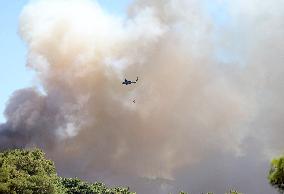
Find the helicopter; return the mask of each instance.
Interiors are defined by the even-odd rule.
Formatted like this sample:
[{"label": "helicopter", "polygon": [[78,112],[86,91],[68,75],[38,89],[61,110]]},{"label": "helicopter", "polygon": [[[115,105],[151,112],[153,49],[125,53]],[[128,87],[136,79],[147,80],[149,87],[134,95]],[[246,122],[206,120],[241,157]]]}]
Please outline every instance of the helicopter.
[{"label": "helicopter", "polygon": [[124,82],[121,83],[127,85],[137,83],[138,79],[138,76],[136,80],[137,81],[130,81],[125,78]]}]

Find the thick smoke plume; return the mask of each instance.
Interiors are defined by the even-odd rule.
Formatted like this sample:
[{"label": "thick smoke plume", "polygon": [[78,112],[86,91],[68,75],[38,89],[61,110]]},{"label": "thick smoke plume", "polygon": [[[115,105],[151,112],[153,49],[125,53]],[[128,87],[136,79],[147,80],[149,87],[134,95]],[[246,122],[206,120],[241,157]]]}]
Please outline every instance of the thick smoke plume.
[{"label": "thick smoke plume", "polygon": [[[263,1],[259,0],[221,1],[177,0],[136,0],[129,8],[127,18],[110,15],[95,2],[88,0],[42,0],[30,2],[24,9],[20,17],[20,33],[28,48],[27,66],[37,72],[38,86],[15,91],[10,99],[5,110],[6,122],[0,125],[0,148],[40,146],[54,159],[61,174],[65,176],[78,176],[92,181],[102,179],[113,184],[125,184],[142,194],[166,193],[180,189],[195,193],[210,191],[222,193],[231,186],[251,194],[273,193],[265,179],[268,168],[268,156],[283,152],[283,113],[284,81],[283,76],[284,6],[281,0]],[[214,16],[213,6],[225,9],[227,21],[221,21],[223,16]],[[120,84],[124,78],[134,79],[139,76],[138,84],[127,86]]]}]

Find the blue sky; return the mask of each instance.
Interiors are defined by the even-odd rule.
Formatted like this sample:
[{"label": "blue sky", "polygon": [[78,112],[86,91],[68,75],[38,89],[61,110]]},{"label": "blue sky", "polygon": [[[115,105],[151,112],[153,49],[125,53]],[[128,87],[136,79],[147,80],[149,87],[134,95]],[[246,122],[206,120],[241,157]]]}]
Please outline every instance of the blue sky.
[{"label": "blue sky", "polygon": [[[0,90],[0,109],[1,113],[4,111],[5,105],[13,91],[17,89],[25,87],[31,84],[32,77],[32,72],[27,70],[25,66],[26,50],[24,43],[21,40],[19,36],[17,31],[18,27],[18,18],[23,6],[27,3],[27,0],[18,0],[14,1],[8,0],[2,0],[0,7],[0,45],[0,65],[1,69],[0,74],[0,81],[1,85]],[[3,122],[4,118],[2,114],[0,115],[0,122]]]},{"label": "blue sky", "polygon": [[[25,67],[26,61],[26,56],[27,50],[24,43],[18,34],[18,19],[22,9],[29,1],[27,0],[1,0],[0,5],[0,65],[1,69],[0,74],[0,81],[1,85],[0,90],[0,123],[5,121],[3,114],[2,114],[5,108],[6,103],[13,92],[18,89],[26,87],[31,86],[34,78],[33,72]],[[128,4],[133,0],[97,0],[108,12],[119,15],[124,15]]]}]

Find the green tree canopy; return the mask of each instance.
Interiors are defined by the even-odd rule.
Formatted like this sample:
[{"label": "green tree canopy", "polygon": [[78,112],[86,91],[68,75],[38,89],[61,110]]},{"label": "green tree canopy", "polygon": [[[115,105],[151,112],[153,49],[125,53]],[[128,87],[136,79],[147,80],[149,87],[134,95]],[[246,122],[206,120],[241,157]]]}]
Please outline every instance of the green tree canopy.
[{"label": "green tree canopy", "polygon": [[271,162],[271,166],[268,178],[271,185],[278,189],[281,193],[284,193],[284,156],[281,156],[281,157],[273,159]]},{"label": "green tree canopy", "polygon": [[26,150],[15,149],[17,150],[6,151],[0,154],[0,193],[7,194],[31,194],[35,193],[40,194],[60,194],[65,192],[63,188],[56,173],[54,164],[52,161],[45,159],[45,155],[40,149]]},{"label": "green tree canopy", "polygon": [[11,150],[0,153],[0,193],[3,194],[136,194],[129,191],[129,188],[120,188],[122,187],[108,188],[104,183],[88,183],[77,178],[62,178],[57,176],[56,171],[54,164],[51,160],[46,160],[44,152],[39,149],[27,150],[19,149]]},{"label": "green tree canopy", "polygon": [[66,189],[66,193],[69,194],[136,194],[134,193],[129,191],[129,188],[122,188],[118,187],[114,188],[110,188],[106,187],[106,185],[102,183],[88,183],[79,179],[80,178],[61,178],[61,181],[63,185]]},{"label": "green tree canopy", "polygon": [[[135,194],[135,192],[130,192],[129,188],[117,187],[111,188],[102,183],[90,183],[83,181],[78,178],[62,178],[57,176],[54,164],[51,160],[47,160],[43,151],[39,149],[26,150],[20,149],[11,150],[0,153],[0,194]],[[283,190],[284,160],[283,158],[276,159],[272,161],[272,165],[269,177],[271,184]],[[225,194],[242,194],[232,190]],[[188,194],[182,191],[178,194]],[[206,193],[210,194],[214,193]]]}]

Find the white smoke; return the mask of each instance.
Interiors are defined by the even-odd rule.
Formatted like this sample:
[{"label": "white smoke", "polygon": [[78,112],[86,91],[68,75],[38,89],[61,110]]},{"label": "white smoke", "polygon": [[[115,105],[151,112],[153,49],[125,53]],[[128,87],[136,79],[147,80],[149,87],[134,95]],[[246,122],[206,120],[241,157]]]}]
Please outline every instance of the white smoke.
[{"label": "white smoke", "polygon": [[[220,27],[208,13],[205,1],[187,0],[137,0],[130,6],[127,18],[120,18],[106,13],[97,2],[86,0],[40,0],[29,3],[24,9],[20,18],[20,33],[28,48],[27,66],[36,71],[42,87],[43,93],[33,88],[16,91],[10,100],[5,112],[7,123],[1,125],[1,148],[12,147],[42,146],[55,161],[60,172],[65,176],[78,176],[92,180],[102,177],[108,182],[128,184],[141,193],[164,193],[185,187],[188,191],[199,192],[211,189],[216,192],[224,192],[224,187],[230,186],[234,181],[244,192],[257,193],[261,191],[271,192],[265,181],[265,175],[267,159],[264,155],[283,151],[282,135],[283,91],[282,87],[283,39],[283,3],[278,0],[263,2],[259,0],[230,2],[226,1],[216,1],[217,6],[225,6],[230,22]],[[253,175],[260,177],[254,181],[263,185],[258,188],[251,187],[246,180]],[[126,86],[120,84],[124,78],[134,79],[139,76],[137,84]],[[219,58],[230,57],[225,62]],[[239,163],[249,166],[240,167]],[[237,178],[229,178],[235,174]],[[219,54],[220,50],[227,52]]]}]

